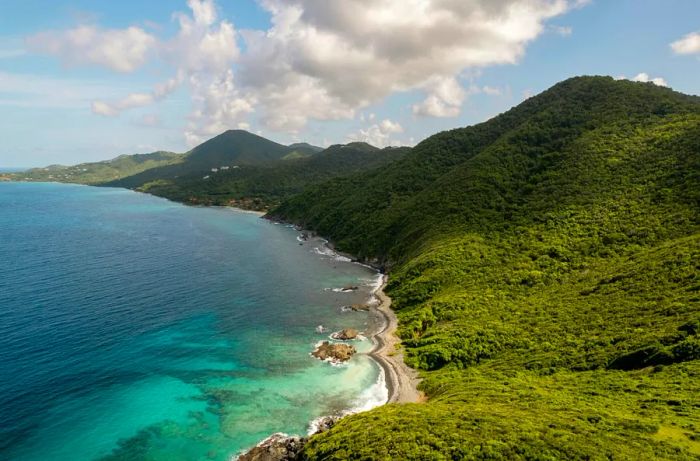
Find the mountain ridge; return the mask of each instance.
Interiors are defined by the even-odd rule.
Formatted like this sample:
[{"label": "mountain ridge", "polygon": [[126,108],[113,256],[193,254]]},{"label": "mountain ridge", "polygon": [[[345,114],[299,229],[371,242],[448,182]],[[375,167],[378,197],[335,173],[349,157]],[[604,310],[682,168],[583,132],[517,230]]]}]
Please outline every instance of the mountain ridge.
[{"label": "mountain ridge", "polygon": [[346,418],[328,432],[312,437],[302,453],[302,459],[691,459],[700,457],[700,386],[700,220],[700,99],[655,86],[601,77],[580,77],[566,80],[490,121],[429,136],[398,161],[363,175],[348,176],[313,186],[285,201],[268,216],[306,227],[333,241],[338,248],[390,269],[387,292],[393,300],[407,363],[420,371],[427,403],[385,406]]}]

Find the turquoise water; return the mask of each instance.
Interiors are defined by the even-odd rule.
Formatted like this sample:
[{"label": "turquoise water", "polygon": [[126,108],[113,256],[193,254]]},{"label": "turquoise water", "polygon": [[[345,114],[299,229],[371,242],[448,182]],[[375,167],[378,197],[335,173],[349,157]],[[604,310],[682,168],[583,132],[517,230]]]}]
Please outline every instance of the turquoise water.
[{"label": "turquoise water", "polygon": [[[298,242],[296,230],[260,219],[257,215],[226,209],[191,208],[127,190],[40,183],[0,183],[0,460],[225,460],[274,432],[305,434],[310,421],[318,416],[380,403],[387,397],[377,364],[361,353],[341,367],[314,360],[308,353],[329,334],[315,332],[318,324],[332,331],[347,327],[369,329],[368,313],[342,312],[342,305],[366,301],[377,275],[366,268],[324,253],[319,241]],[[342,293],[331,290],[349,284],[362,286],[358,292]],[[369,340],[355,343],[359,350],[369,350]]]}]

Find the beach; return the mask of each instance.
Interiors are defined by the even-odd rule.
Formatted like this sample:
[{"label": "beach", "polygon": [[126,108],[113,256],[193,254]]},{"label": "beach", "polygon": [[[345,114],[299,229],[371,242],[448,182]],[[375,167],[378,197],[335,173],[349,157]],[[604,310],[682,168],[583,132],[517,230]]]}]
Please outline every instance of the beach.
[{"label": "beach", "polygon": [[[371,293],[376,299],[376,306],[370,307],[370,312],[378,317],[379,323],[377,330],[367,335],[374,344],[373,349],[367,353],[384,371],[386,384],[388,392],[388,399],[386,403],[414,403],[424,400],[424,394],[417,390],[417,386],[420,381],[417,371],[409,367],[403,360],[403,351],[400,338],[397,336],[398,320],[395,313],[391,307],[391,299],[384,290],[388,282],[388,275],[384,273],[376,266],[359,262],[358,263],[377,270],[382,277],[380,285]],[[329,240],[323,239],[324,245],[330,252],[357,262],[352,255],[337,250]]]},{"label": "beach", "polygon": [[370,337],[375,344],[374,349],[368,353],[384,370],[386,383],[388,391],[388,403],[409,403],[421,401],[422,396],[416,387],[420,380],[417,372],[406,365],[403,359],[403,352],[400,346],[400,340],[396,333],[398,325],[397,317],[391,307],[391,300],[384,291],[387,283],[387,275],[383,275],[382,285],[374,293],[379,302],[376,308],[377,313],[382,316],[384,321],[381,329]]}]

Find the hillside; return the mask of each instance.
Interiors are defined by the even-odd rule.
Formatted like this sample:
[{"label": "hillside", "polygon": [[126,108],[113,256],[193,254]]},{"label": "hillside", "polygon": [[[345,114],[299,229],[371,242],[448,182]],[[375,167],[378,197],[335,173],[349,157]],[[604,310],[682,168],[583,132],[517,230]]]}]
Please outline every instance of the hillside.
[{"label": "hillside", "polygon": [[149,169],[170,165],[180,162],[184,156],[170,152],[159,151],[146,154],[124,155],[106,161],[86,163],[73,166],[53,165],[43,168],[34,168],[25,172],[7,175],[13,179],[20,180],[65,182],[93,185],[120,179],[137,174]]},{"label": "hillside", "polygon": [[[345,145],[335,145],[309,156],[285,156],[282,160],[261,165],[241,165],[200,174],[184,176],[167,180],[158,180],[144,184],[138,189],[174,200],[188,203],[214,205],[234,205],[249,209],[265,209],[278,204],[282,200],[302,191],[306,187],[332,178],[363,171],[368,171],[390,163],[400,158],[411,150],[407,148],[391,148],[379,149],[364,143],[352,143]],[[291,153],[300,152],[297,146]]]},{"label": "hillside", "polygon": [[334,145],[325,149],[306,143],[298,143],[284,146],[243,130],[229,130],[203,143],[185,154],[162,152],[120,156],[112,160],[68,166],[55,165],[20,173],[0,175],[0,180],[53,181],[135,189],[189,204],[232,205],[247,209],[265,210],[277,205],[283,200],[311,186],[327,180],[360,172],[367,172],[402,158],[411,149],[404,147],[379,149],[366,143],[355,142],[344,145]]},{"label": "hillside", "polygon": [[132,188],[138,188],[149,182],[157,180],[165,180],[169,181],[186,175],[200,175],[214,168],[229,167],[236,165],[257,165],[282,159],[286,155],[296,150],[243,130],[229,130],[199,145],[184,155],[183,160],[178,163],[149,169],[137,174],[114,181],[103,183],[110,186]]},{"label": "hillside", "polygon": [[124,155],[109,161],[90,163],[68,167],[56,165],[45,168],[38,168],[22,174],[14,175],[15,179],[22,180],[67,182],[131,188],[137,188],[148,182],[156,180],[172,180],[182,176],[199,175],[212,169],[235,165],[258,165],[277,161],[290,154],[310,156],[316,153],[316,147],[308,145],[298,146],[294,148],[282,145],[243,130],[229,130],[201,144],[184,154],[175,154],[168,152],[157,152],[150,154]]},{"label": "hillside", "polygon": [[285,160],[310,157],[324,150],[323,148],[306,143],[295,143],[288,146],[291,150],[291,152],[285,155],[282,159]]},{"label": "hillside", "polygon": [[336,179],[310,188],[281,204],[270,216],[304,225],[333,240],[338,248],[385,265],[390,269],[389,295],[393,298],[408,363],[420,370],[428,403],[386,406],[347,418],[329,432],[313,438],[304,453],[310,459],[700,459],[700,98],[682,95],[664,87],[600,77],[570,78],[488,122],[431,136],[398,161],[370,172]]}]

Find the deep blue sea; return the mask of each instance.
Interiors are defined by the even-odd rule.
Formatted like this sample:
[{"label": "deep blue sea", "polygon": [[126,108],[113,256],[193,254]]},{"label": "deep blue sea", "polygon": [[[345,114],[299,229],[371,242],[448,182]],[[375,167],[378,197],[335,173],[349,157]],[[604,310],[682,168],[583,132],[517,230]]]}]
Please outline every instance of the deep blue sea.
[{"label": "deep blue sea", "polygon": [[[253,214],[227,209],[189,207],[128,190],[44,183],[0,183],[0,459],[23,461],[140,460],[225,460],[274,432],[306,434],[309,422],[318,416],[382,403],[386,396],[378,365],[362,353],[340,367],[310,357],[315,344],[329,335],[315,332],[319,324],[331,331],[345,327],[370,328],[368,313],[344,312],[340,306],[365,301],[377,277],[371,270],[328,253],[318,241],[298,242],[296,230],[269,222]],[[358,284],[363,289],[345,294],[331,289]],[[369,340],[356,343],[359,350],[369,350]]]}]

